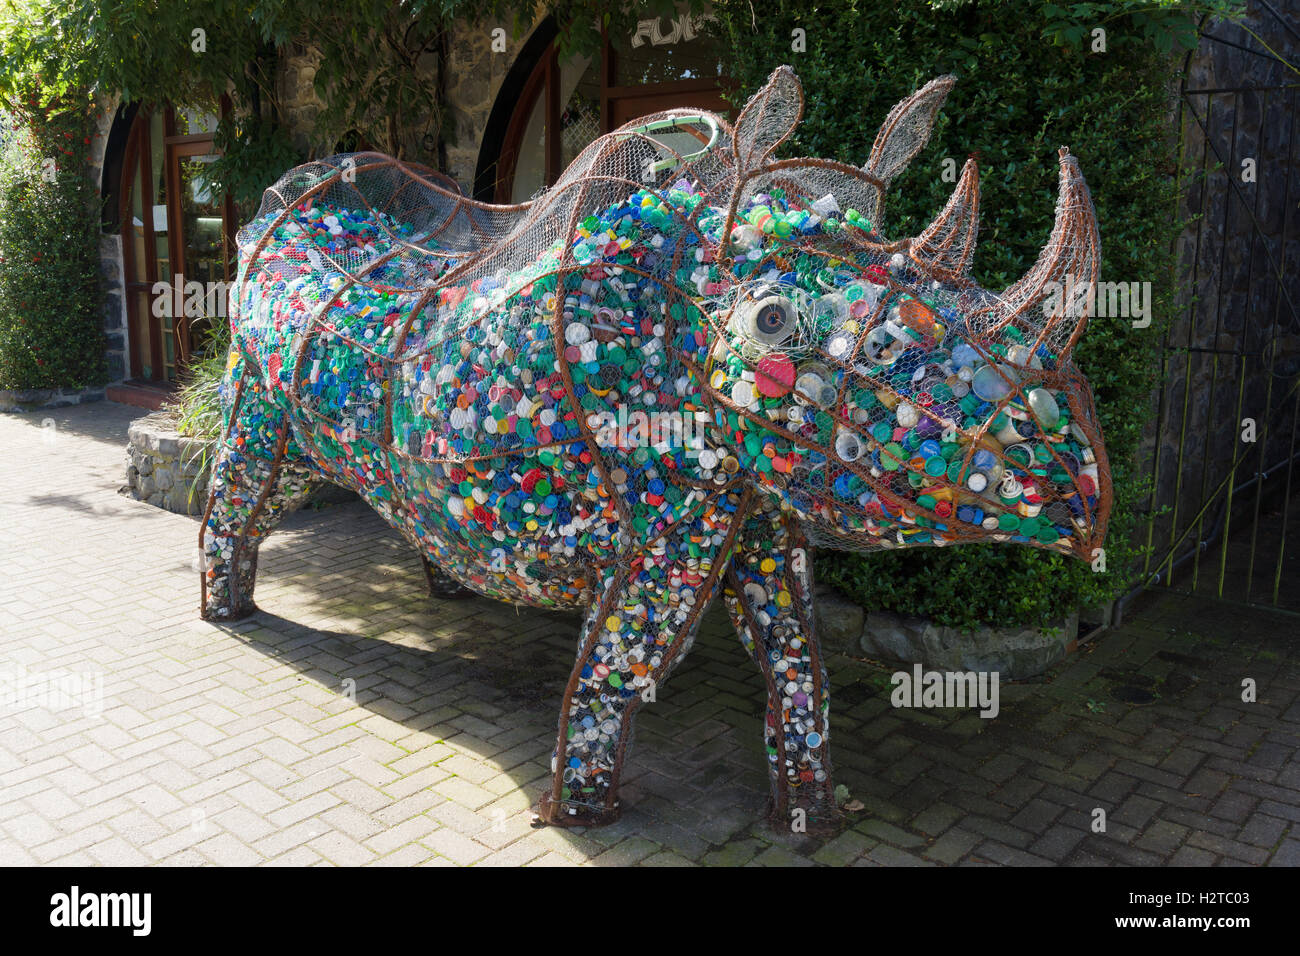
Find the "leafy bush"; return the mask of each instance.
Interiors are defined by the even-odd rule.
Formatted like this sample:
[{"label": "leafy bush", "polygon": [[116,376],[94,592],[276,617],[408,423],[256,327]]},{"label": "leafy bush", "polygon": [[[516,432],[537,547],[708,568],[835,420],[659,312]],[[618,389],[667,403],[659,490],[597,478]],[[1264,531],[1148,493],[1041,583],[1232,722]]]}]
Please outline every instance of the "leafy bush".
[{"label": "leafy bush", "polygon": [[[1058,178],[1057,147],[1068,144],[1089,181],[1100,224],[1103,280],[1152,282],[1154,303],[1151,327],[1136,330],[1127,319],[1094,318],[1076,351],[1077,362],[1092,385],[1112,467],[1116,495],[1102,574],[1087,564],[1030,548],[988,544],[855,555],[825,551],[817,563],[818,576],[871,608],[919,614],[950,626],[1043,625],[1079,606],[1103,602],[1127,588],[1139,554],[1131,532],[1147,487],[1133,460],[1148,411],[1172,292],[1171,242],[1177,231],[1172,159],[1176,137],[1168,91],[1175,64],[1169,51],[1195,40],[1194,23],[1178,5],[1116,3],[1042,4],[1028,0],[902,0],[889,4],[776,0],[757,9],[742,0],[715,2],[726,71],[739,85],[731,100],[739,105],[781,63],[790,63],[802,82],[806,99],[802,124],[780,153],[865,163],[879,123],[893,104],[934,77],[953,72],[958,78],[928,145],[885,196],[883,232],[892,239],[917,235],[939,211],[955,186],[940,175],[949,157],[958,169],[968,154],[976,155],[981,169],[981,227],[972,276],[986,288],[1003,289],[1030,268],[1051,232]],[[1093,52],[1095,27],[1105,29],[1107,52]],[[802,29],[807,50],[793,49]]]},{"label": "leafy bush", "polygon": [[102,293],[98,273],[98,206],[96,190],[83,171],[92,129],[89,109],[85,103],[64,102],[45,107],[33,96],[26,111],[8,114],[11,122],[0,157],[0,388],[31,389],[96,386],[107,381],[102,313]]},{"label": "leafy bush", "polygon": [[221,411],[219,388],[226,370],[230,341],[230,329],[228,324],[218,321],[208,339],[196,353],[186,369],[182,383],[175,396],[165,407],[174,419],[177,431],[184,437],[215,441],[221,433]]}]

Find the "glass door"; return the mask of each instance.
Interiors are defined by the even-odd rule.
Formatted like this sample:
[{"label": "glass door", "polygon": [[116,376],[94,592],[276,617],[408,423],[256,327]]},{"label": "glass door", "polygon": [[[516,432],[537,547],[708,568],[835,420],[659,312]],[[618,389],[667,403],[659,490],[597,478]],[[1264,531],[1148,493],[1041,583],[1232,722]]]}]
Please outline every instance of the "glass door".
[{"label": "glass door", "polygon": [[202,182],[203,168],[217,158],[209,139],[168,144],[175,190],[172,195],[174,260],[178,265],[178,278],[183,275],[185,310],[178,328],[177,340],[184,361],[189,361],[206,349],[213,332],[228,319],[228,290],[236,266],[225,197],[214,196]]},{"label": "glass door", "polygon": [[234,271],[233,210],[227,197],[214,197],[200,185],[198,173],[215,158],[212,135],[216,127],[216,116],[141,107],[133,124],[126,149],[121,213],[130,352],[130,376],[135,381],[166,386],[176,382],[196,350],[201,348],[214,321],[221,322],[226,314],[226,292]]}]

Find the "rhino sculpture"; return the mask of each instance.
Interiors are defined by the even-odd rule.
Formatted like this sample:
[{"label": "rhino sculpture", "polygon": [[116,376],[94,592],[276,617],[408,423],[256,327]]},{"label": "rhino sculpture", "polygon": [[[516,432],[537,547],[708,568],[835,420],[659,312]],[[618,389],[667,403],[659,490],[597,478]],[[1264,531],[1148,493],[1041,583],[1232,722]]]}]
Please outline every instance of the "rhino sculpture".
[{"label": "rhino sculpture", "polygon": [[862,549],[1009,541],[1090,559],[1103,539],[1111,495],[1106,461],[1089,389],[1068,358],[1087,315],[1054,293],[1059,285],[1094,283],[1100,252],[1090,197],[1075,160],[1062,149],[1056,225],[1034,269],[998,296],[967,278],[978,221],[977,167],[968,161],[945,210],[917,237],[889,243],[878,230],[888,184],[923,146],[953,78],[935,80],[892,109],[863,168],[821,159],[774,159],[802,115],[803,93],[791,69],[780,67],[731,124],[712,114],[679,110],[650,115],[588,145],[555,186],[522,206],[485,206],[447,189],[431,171],[375,154],[344,155],[294,169],[266,193],[258,217],[241,231],[230,357],[223,389],[225,427],[201,535],[203,617],[224,622],[252,614],[258,545],[318,480],[354,488],[441,573],[477,592],[514,603],[584,611],[578,654],[559,708],[553,780],[536,807],[542,821],[565,825],[601,824],[617,818],[619,779],[633,716],[688,652],[705,608],[719,595],[768,685],[766,740],[774,822],[834,820],[827,677],[813,627],[811,546]]}]

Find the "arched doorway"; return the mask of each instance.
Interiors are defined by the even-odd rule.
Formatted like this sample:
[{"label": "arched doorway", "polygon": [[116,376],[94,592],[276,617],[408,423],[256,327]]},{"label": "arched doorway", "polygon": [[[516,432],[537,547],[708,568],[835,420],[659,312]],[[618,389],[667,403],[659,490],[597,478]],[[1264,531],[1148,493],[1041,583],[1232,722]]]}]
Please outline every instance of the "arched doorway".
[{"label": "arched doorway", "polygon": [[217,117],[163,107],[138,106],[123,148],[117,215],[121,228],[128,343],[127,372],[133,382],[166,387],[175,383],[195,349],[200,347],[209,326],[224,319],[227,307],[225,294],[235,273],[234,212],[230,197],[214,196],[202,186],[199,174],[216,156],[213,140]]},{"label": "arched doorway", "polygon": [[561,62],[554,44],[556,29],[553,19],[544,20],[525,44],[515,68],[502,87],[489,124],[498,135],[485,135],[476,177],[476,194],[481,200],[499,203],[521,203],[557,180],[561,172],[593,139],[639,116],[670,108],[699,108],[730,116],[730,106],[721,98],[725,81],[715,43],[699,31],[699,22],[686,17],[642,20],[629,36],[607,36],[600,54]]}]

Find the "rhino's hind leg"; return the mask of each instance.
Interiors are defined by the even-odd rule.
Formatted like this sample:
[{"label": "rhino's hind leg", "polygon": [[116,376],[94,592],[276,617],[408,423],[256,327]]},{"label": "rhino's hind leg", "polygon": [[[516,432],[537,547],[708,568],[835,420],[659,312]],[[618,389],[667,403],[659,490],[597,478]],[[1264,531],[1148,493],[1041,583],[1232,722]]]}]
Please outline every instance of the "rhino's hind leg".
[{"label": "rhino's hind leg", "polygon": [[834,799],[828,748],[829,697],[827,677],[813,629],[811,555],[795,523],[778,515],[764,512],[747,523],[726,575],[724,597],[734,626],[764,675],[769,695],[764,732],[772,791],[769,817],[774,827],[799,832],[834,828],[841,820]]},{"label": "rhino's hind leg", "polygon": [[586,615],[579,651],[561,709],[559,738],[552,760],[554,775],[551,788],[542,794],[537,807],[538,818],[548,823],[566,826],[604,825],[618,820],[621,810],[616,793],[634,712],[643,703],[652,699],[672,666],[686,655],[698,627],[700,613],[690,614],[688,620],[678,621],[665,591],[633,579],[635,575],[618,568],[607,575],[602,597]]},{"label": "rhino's hind leg", "polygon": [[238,368],[235,394],[212,473],[208,505],[200,532],[199,548],[203,558],[201,615],[206,620],[234,621],[256,612],[253,597],[259,545],[287,513],[303,502],[310,489],[309,473],[298,457],[284,411],[265,396],[258,381],[249,373]]}]

